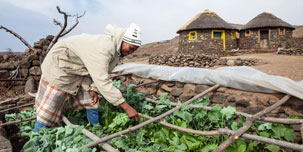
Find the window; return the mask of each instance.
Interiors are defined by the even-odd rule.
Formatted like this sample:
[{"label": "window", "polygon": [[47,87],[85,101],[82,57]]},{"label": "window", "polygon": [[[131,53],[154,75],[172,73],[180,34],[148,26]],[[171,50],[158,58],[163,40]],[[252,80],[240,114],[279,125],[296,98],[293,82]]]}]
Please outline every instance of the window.
[{"label": "window", "polygon": [[285,35],[285,28],[279,28],[278,33],[279,31],[279,35]]},{"label": "window", "polygon": [[245,32],[245,36],[248,37],[251,35],[251,31],[250,30],[246,30]]},{"label": "window", "polygon": [[231,34],[232,39],[236,39],[236,32],[233,30],[232,29]]},{"label": "window", "polygon": [[221,36],[222,32],[213,32],[213,38],[216,38],[221,39]]},{"label": "window", "polygon": [[197,40],[197,32],[196,31],[193,31],[189,32],[189,40]]}]

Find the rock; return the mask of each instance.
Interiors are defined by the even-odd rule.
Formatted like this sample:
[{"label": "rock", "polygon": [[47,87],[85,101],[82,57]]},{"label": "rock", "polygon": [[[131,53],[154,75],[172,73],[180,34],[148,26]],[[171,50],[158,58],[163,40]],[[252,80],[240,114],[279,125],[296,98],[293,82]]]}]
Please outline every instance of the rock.
[{"label": "rock", "polygon": [[184,84],[180,82],[176,82],[176,87],[179,88],[183,88],[184,86]]},{"label": "rock", "polygon": [[196,86],[194,91],[196,92],[194,93],[201,93],[209,88],[209,86],[205,85],[198,85]]},{"label": "rock", "polygon": [[217,92],[226,93],[224,92],[228,89],[227,88],[221,87],[217,89],[216,92]]},{"label": "rock", "polygon": [[32,62],[32,66],[40,66],[40,61],[38,60],[33,60]]},{"label": "rock", "polygon": [[171,92],[172,88],[168,87],[167,84],[163,84],[161,87],[161,89],[162,89],[167,92]]},{"label": "rock", "polygon": [[227,59],[225,58],[220,58],[219,61],[219,63],[217,64],[222,65],[226,65],[227,63]]},{"label": "rock", "polygon": [[260,97],[256,96],[256,102],[259,104],[266,106],[266,107],[270,105],[268,101],[268,99],[264,99]]},{"label": "rock", "polygon": [[194,94],[192,93],[184,93],[178,98],[180,99],[184,102],[192,98],[193,96],[194,98]]},{"label": "rock", "polygon": [[240,66],[242,65],[242,61],[240,60],[235,60],[235,65]]},{"label": "rock", "polygon": [[26,60],[27,59],[22,59],[19,63],[19,67],[24,68],[30,68],[31,64],[32,63]]},{"label": "rock", "polygon": [[195,88],[195,85],[191,84],[185,84],[184,87],[184,89],[183,89],[185,93],[190,93],[194,92]]},{"label": "rock", "polygon": [[26,82],[24,90],[24,93],[27,94],[30,92],[31,93],[33,93],[37,91],[37,88],[35,80],[31,77],[26,81]]},{"label": "rock", "polygon": [[39,66],[34,66],[30,68],[29,71],[30,74],[36,76],[37,75],[41,75],[41,73],[42,75],[41,70]]},{"label": "rock", "polygon": [[52,35],[48,35],[46,38],[47,40],[52,41],[52,39],[55,37]]},{"label": "rock", "polygon": [[15,66],[14,65],[7,62],[5,63],[1,63],[0,66],[0,70],[14,70],[15,68]]},{"label": "rock", "polygon": [[251,114],[255,114],[263,110],[265,108],[261,106],[257,106],[255,107],[249,107],[245,108],[243,112],[246,113]]},{"label": "rock", "polygon": [[10,76],[8,71],[6,70],[0,70],[0,78],[8,78]]},{"label": "rock", "polygon": [[232,96],[228,96],[226,100],[228,102],[235,102],[236,100],[234,99],[236,98]]},{"label": "rock", "polygon": [[211,100],[211,102],[215,103],[220,104],[224,103],[226,100],[226,96],[223,94],[214,94]]},{"label": "rock", "polygon": [[175,96],[173,97],[178,97],[183,93],[183,89],[179,88],[175,88],[171,90],[171,95]]},{"label": "rock", "polygon": [[167,81],[167,86],[170,87],[171,87],[175,86],[175,82],[171,81],[169,81],[168,83]]},{"label": "rock", "polygon": [[226,64],[229,66],[235,66],[235,61],[233,60],[228,60]]},{"label": "rock", "polygon": [[249,100],[245,99],[240,99],[242,100],[236,101],[236,106],[245,107],[251,106],[250,105]]}]

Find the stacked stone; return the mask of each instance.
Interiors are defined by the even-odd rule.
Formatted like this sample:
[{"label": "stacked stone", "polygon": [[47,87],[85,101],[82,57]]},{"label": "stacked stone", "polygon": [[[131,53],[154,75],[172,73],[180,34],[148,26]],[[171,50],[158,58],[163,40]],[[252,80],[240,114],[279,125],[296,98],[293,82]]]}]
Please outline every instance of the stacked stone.
[{"label": "stacked stone", "polygon": [[179,55],[165,55],[153,56],[149,58],[149,64],[164,65],[180,67],[188,66],[189,67],[202,67],[206,68],[213,67],[216,63],[219,58],[217,55],[207,55],[203,54],[199,55],[189,55],[181,54]]},{"label": "stacked stone", "polygon": [[220,58],[218,63],[219,65],[230,66],[252,66],[257,65],[261,62],[260,61],[259,59],[251,58],[238,58],[234,59]]},{"label": "stacked stone", "polygon": [[289,49],[279,49],[277,52],[277,54],[286,55],[297,55],[302,56],[303,54],[303,47],[302,49],[298,48],[291,48]]},{"label": "stacked stone", "polygon": [[27,49],[24,53],[17,55],[11,52],[9,52],[3,55],[0,55],[0,79],[9,79],[13,78],[18,79],[26,79],[29,77],[33,77],[37,79],[41,76],[41,71],[40,66],[43,60],[46,55],[46,51],[48,47],[48,46],[53,38],[54,37],[50,35],[45,38],[40,39],[39,41],[34,43],[34,47],[35,51],[31,52]]}]

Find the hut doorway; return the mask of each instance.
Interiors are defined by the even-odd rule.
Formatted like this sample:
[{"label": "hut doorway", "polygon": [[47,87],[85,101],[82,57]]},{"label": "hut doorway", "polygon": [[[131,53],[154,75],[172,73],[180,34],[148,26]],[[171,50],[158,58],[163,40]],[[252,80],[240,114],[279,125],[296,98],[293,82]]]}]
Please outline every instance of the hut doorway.
[{"label": "hut doorway", "polygon": [[212,30],[212,39],[222,39],[223,43],[223,49],[226,50],[225,41],[225,31],[223,30]]},{"label": "hut doorway", "polygon": [[269,30],[260,30],[260,48],[268,48],[269,44]]}]

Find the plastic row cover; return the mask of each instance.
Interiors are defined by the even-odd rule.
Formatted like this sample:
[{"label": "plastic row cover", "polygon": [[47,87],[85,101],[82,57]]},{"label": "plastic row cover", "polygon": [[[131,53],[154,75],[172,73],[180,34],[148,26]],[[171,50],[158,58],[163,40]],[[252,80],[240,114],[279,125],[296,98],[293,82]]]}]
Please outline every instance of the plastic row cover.
[{"label": "plastic row cover", "polygon": [[177,81],[187,83],[205,84],[212,85],[219,84],[226,87],[229,87],[247,91],[269,93],[282,92],[303,99],[303,82],[297,82],[290,79],[284,77],[278,76],[269,75],[255,69],[248,67],[244,66],[230,67],[226,67],[218,68],[213,70],[209,69],[186,67],[175,67],[154,65],[138,64],[133,63],[129,63],[118,66],[114,69],[114,72],[125,74],[131,73],[138,76],[145,78],[149,78],[162,80],[169,81]]}]

